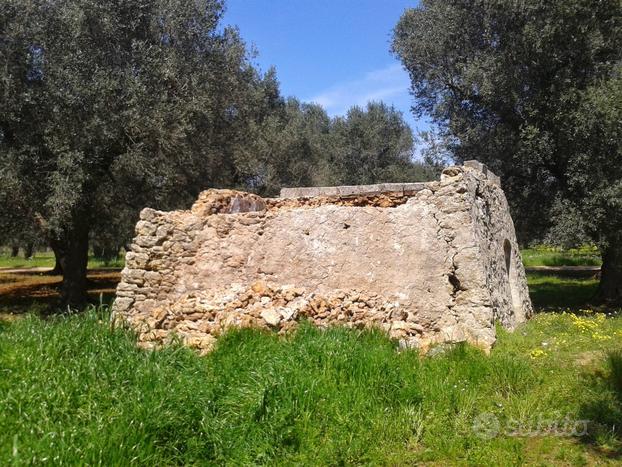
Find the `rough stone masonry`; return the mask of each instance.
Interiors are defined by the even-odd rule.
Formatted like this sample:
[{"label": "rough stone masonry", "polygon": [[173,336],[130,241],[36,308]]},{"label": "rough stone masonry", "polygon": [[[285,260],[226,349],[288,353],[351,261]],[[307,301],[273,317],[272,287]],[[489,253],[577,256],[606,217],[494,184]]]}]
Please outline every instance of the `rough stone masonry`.
[{"label": "rough stone masonry", "polygon": [[532,309],[508,204],[497,177],[476,161],[468,161],[463,166],[447,168],[437,182],[318,188],[284,188],[280,198],[264,199],[252,194],[229,190],[208,190],[202,193],[189,211],[162,212],[146,208],[141,213],[132,247],[128,253],[113,310],[113,318],[130,324],[138,333],[140,345],[151,348],[178,338],[188,345],[209,352],[219,335],[231,326],[273,329],[285,333],[304,319],[323,327],[336,324],[359,328],[375,326],[385,330],[402,345],[426,350],[435,343],[467,341],[488,350],[495,342],[495,322],[511,329],[531,316]]}]

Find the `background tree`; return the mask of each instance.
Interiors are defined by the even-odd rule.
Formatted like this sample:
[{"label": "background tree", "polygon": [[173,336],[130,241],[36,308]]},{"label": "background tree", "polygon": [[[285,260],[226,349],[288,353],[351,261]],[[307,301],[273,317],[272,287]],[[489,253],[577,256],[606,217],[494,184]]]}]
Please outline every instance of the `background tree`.
[{"label": "background tree", "polygon": [[332,124],[333,150],[327,163],[333,170],[334,184],[356,185],[380,182],[401,181],[412,176],[407,173],[412,166],[414,143],[412,131],[405,122],[401,112],[380,102],[369,102],[365,109],[356,106],[351,108],[344,117],[337,117]]},{"label": "background tree", "polygon": [[[622,293],[604,285],[620,278],[622,247],[617,234],[622,228],[618,216],[621,193],[611,186],[619,186],[621,154],[612,137],[619,137],[605,119],[595,120],[588,115],[598,109],[613,119],[612,112],[605,110],[604,96],[609,94],[616,68],[622,57],[622,4],[617,0],[566,0],[562,1],[532,0],[509,2],[502,0],[422,0],[420,6],[404,13],[394,32],[393,49],[408,70],[411,78],[415,113],[430,115],[452,142],[450,149],[458,161],[475,158],[484,161],[502,176],[516,222],[517,233],[522,241],[540,237],[551,227],[552,209],[571,203],[575,213],[598,212],[600,221],[587,226],[591,237],[601,248],[603,259],[601,299],[622,302]],[[595,187],[593,178],[606,172],[607,176]]]},{"label": "background tree", "polygon": [[267,195],[278,195],[280,188],[284,186],[309,186],[322,183],[322,162],[331,150],[330,141],[331,120],[321,106],[301,102],[294,98],[281,99],[266,112],[267,118],[256,122],[249,149],[251,153],[245,165],[246,188]]},{"label": "background tree", "polygon": [[12,180],[8,180],[5,186],[5,190],[0,190],[0,206],[6,207],[0,213],[0,246],[4,245],[8,246],[12,257],[17,257],[21,248],[26,259],[32,257],[36,248],[47,243],[41,231],[32,220],[31,212],[26,200],[21,200],[12,189],[16,185],[16,181]]},{"label": "background tree", "polygon": [[275,100],[259,124],[255,124],[250,151],[244,163],[248,188],[269,195],[277,195],[282,186],[318,186],[368,184],[380,182],[426,180],[437,177],[438,167],[432,167],[430,161],[414,161],[414,140],[412,132],[399,111],[380,102],[370,103],[364,108],[352,107],[344,117],[329,118],[324,109],[318,105],[299,102],[296,98]]},{"label": "background tree", "polygon": [[571,154],[568,161],[568,189],[572,207],[568,211],[571,215],[578,210],[584,230],[596,241],[602,251],[603,263],[599,288],[599,295],[603,300],[622,303],[622,65],[609,77],[598,81],[588,88],[581,103],[577,108],[569,125],[568,136],[574,144],[575,149]]},{"label": "background tree", "polygon": [[438,180],[444,168],[453,164],[454,160],[453,154],[450,147],[454,144],[450,136],[433,128],[433,129],[421,131],[417,134],[416,142],[420,156],[421,164],[421,170],[424,171],[426,179],[434,180]]}]

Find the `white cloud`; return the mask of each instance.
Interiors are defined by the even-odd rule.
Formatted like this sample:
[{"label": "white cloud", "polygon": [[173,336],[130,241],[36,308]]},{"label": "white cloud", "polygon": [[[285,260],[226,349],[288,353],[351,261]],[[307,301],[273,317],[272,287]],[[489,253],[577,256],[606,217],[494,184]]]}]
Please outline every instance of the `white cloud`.
[{"label": "white cloud", "polygon": [[361,78],[337,84],[307,100],[322,105],[331,116],[345,114],[349,108],[355,105],[362,106],[373,100],[382,100],[407,113],[410,100],[409,91],[410,82],[407,72],[398,64],[394,64],[384,68],[368,72]]}]

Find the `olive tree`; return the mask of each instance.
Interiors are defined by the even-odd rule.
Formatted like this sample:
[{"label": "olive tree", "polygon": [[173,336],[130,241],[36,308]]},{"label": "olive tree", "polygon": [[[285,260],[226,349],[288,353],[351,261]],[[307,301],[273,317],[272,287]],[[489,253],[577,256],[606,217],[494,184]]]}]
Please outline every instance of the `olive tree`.
[{"label": "olive tree", "polygon": [[256,90],[262,79],[250,64],[248,54],[236,30],[218,26],[224,10],[221,0],[110,0],[4,0],[0,5],[0,199],[6,202],[0,214],[3,218],[17,212],[38,225],[59,258],[64,276],[61,294],[63,305],[78,306],[85,301],[89,235],[93,225],[111,222],[119,210],[136,212],[142,207],[170,208],[186,205],[205,187],[240,183],[234,160],[255,107]]}]

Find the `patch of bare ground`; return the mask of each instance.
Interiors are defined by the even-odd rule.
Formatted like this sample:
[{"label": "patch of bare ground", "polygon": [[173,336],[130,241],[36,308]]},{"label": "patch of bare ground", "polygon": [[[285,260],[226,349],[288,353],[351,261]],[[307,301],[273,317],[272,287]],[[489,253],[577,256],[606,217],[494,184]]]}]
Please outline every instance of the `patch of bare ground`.
[{"label": "patch of bare ground", "polygon": [[[7,316],[14,316],[22,313],[33,306],[44,308],[54,307],[59,298],[59,292],[63,277],[47,275],[43,273],[26,269],[21,271],[13,270],[9,273],[0,271],[0,319],[8,319]],[[88,295],[95,302],[101,298],[105,301],[110,301],[114,296],[116,286],[120,279],[120,270],[96,269],[88,271]]]}]

